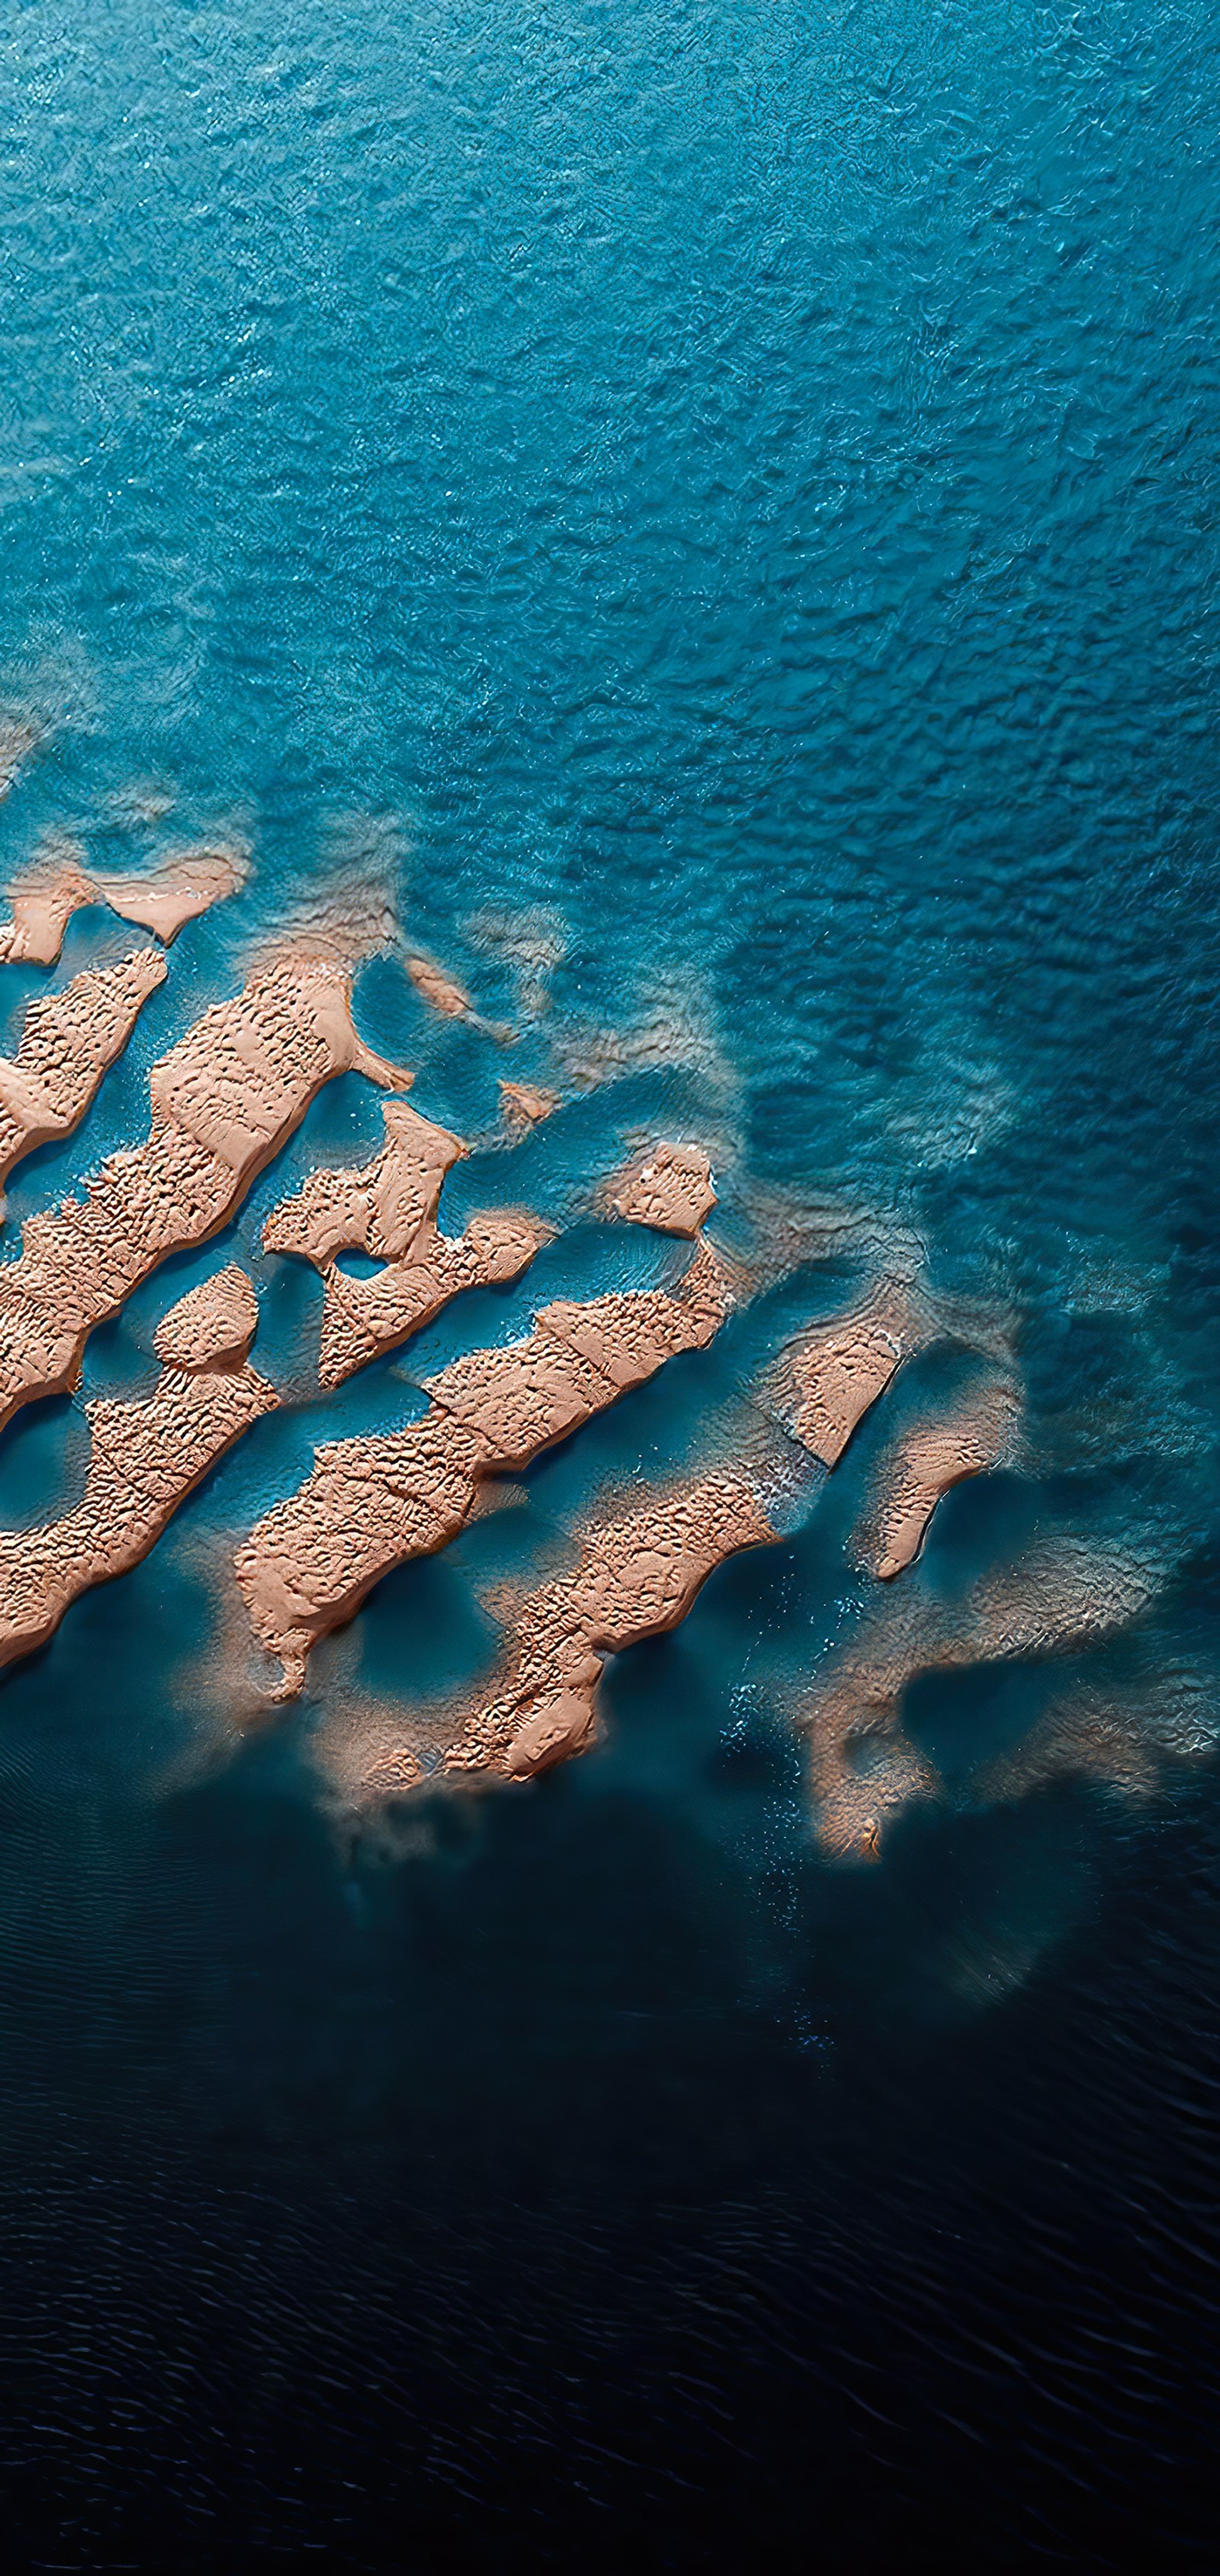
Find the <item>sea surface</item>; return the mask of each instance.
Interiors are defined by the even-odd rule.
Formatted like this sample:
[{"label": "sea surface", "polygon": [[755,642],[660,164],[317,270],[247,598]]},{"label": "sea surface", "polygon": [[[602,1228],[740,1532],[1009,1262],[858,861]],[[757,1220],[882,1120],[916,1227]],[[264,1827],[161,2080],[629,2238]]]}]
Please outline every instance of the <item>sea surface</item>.
[{"label": "sea surface", "polygon": [[[563,1229],[518,1287],[457,1302],[410,1350],[323,1402],[298,1389],[321,1291],[257,1243],[267,1209],[317,1161],[359,1161],[379,1140],[376,1096],[353,1075],[324,1094],[222,1242],[167,1266],[88,1347],[83,1393],[140,1391],[156,1317],[223,1257],[251,1263],[264,1305],[256,1358],[298,1393],[220,1467],[141,1569],[81,1600],[49,1649],[0,1681],[0,2481],[6,2564],[40,2569],[1141,2568],[1214,2564],[1220,2060],[1220,1072],[1216,686],[1220,465],[1220,26],[1198,0],[1015,0],[913,9],[902,0],[10,0],[0,17],[0,704],[39,739],[0,811],[4,883],[54,834],[125,870],[202,839],[249,848],[246,890],[190,929],[78,1136],[17,1173],[1,1246],[147,1122],[147,1067],[301,910],[380,905],[474,994],[483,1028],[430,1013],[391,954],[357,977],[361,1032],[415,1071],[415,1106],[476,1139],[494,1130],[499,1078],[553,1083],[566,1105],[511,1158],[487,1149],[453,1174],[443,1210],[525,1201]],[[872,1264],[905,1263],[1010,1352],[1028,1408],[1020,1459],[947,1498],[906,1596],[953,1601],[1028,1544],[1059,1537],[1136,1587],[1134,1616],[1084,1647],[915,1672],[903,1718],[940,1785],[892,1819],[874,1861],[843,1861],[820,1840],[792,1710],[845,1643],[900,1614],[851,1557],[851,1519],[886,1436],[884,1410],[781,1542],[722,1567],[682,1627],[610,1665],[597,1750],[527,1786],[342,1819],[324,1769],[327,1688],[421,1701],[487,1667],[494,1581],[539,1561],[602,1485],[678,1472],[796,1323],[844,1296]],[[542,1298],[662,1275],[664,1246],[592,1220],[596,1181],[650,1133],[697,1135],[713,1158],[725,1244],[770,1246],[772,1270],[724,1336],[528,1472],[525,1504],[386,1581],[292,1712],[239,1736],[227,1713],[220,1557],[331,1434],[407,1419],[416,1371],[524,1330]],[[41,1522],[80,1491],[87,1435],[77,1403],[31,1406],[0,1439],[0,1521]],[[29,996],[131,943],[87,910],[53,973],[3,967],[0,1044],[12,1047]]]}]

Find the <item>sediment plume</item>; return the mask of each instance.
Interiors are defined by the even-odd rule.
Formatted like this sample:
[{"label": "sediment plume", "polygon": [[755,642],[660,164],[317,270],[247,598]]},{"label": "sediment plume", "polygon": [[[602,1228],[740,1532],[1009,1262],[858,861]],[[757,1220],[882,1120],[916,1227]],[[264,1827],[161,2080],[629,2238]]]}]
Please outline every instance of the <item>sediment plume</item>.
[{"label": "sediment plume", "polygon": [[873,1857],[886,1821],[913,1799],[939,1793],[936,1769],[913,1747],[901,1723],[901,1700],[910,1682],[922,1671],[1048,1655],[1080,1647],[1130,1624],[1151,1598],[1157,1582],[1156,1570],[1136,1553],[1069,1532],[1034,1544],[1011,1564],[982,1578],[963,1601],[949,1602],[926,1590],[899,1591],[851,1641],[793,1711],[793,1722],[807,1740],[818,1836],[826,1848],[842,1856]]},{"label": "sediment plume", "polygon": [[707,1347],[724,1319],[729,1300],[722,1272],[709,1248],[701,1243],[677,1288],[613,1293],[581,1304],[561,1300],[540,1311],[530,1335],[508,1346],[468,1354],[423,1383],[430,1402],[427,1416],[399,1432],[326,1443],[301,1488],[262,1519],[238,1553],[235,1568],[257,1638],[282,1665],[281,1698],[303,1688],[307,1655],[317,1639],[349,1619],[375,1583],[398,1564],[441,1547],[467,1522],[481,1479],[523,1465],[652,1375],[673,1355]]},{"label": "sediment plume", "polygon": [[606,1186],[605,1199],[610,1212],[629,1222],[652,1226],[687,1238],[696,1235],[717,1203],[707,1157],[697,1145],[658,1142]]},{"label": "sediment plume", "polygon": [[236,891],[245,878],[245,862],[240,852],[215,849],[187,852],[167,861],[147,875],[110,878],[88,870],[74,844],[48,851],[42,863],[10,892],[11,922],[0,927],[0,961],[53,965],[60,953],[67,924],[75,911],[92,904],[105,905],[121,919],[152,931],[167,946],[186,923]]},{"label": "sediment plume", "polygon": [[858,1560],[883,1581],[891,1579],[917,1559],[937,1502],[953,1485],[973,1475],[996,1468],[1011,1456],[1020,1410],[1019,1394],[1011,1382],[996,1378],[970,1390],[952,1406],[906,1428],[887,1452],[857,1542]]},{"label": "sediment plume", "polygon": [[81,972],[57,994],[35,999],[28,1008],[15,1058],[0,1060],[0,1186],[24,1154],[70,1133],[85,1115],[107,1070],[124,1050],[146,998],[165,980],[166,964],[161,950],[147,948],[115,966]]},{"label": "sediment plume", "polygon": [[256,1319],[253,1291],[243,1273],[232,1268],[192,1292],[164,1319],[156,1338],[166,1366],[151,1397],[135,1402],[92,1401],[84,1406],[92,1440],[84,1494],[75,1509],[43,1528],[0,1534],[0,1666],[33,1651],[51,1637],[69,1605],[88,1589],[134,1567],[151,1549],[178,1507],[238,1436],[279,1402],[275,1389],[245,1362]]},{"label": "sediment plume", "polygon": [[352,1024],[347,980],[328,964],[303,963],[254,976],[238,996],[215,1007],[151,1071],[152,1128],[143,1146],[110,1155],[87,1185],[87,1196],[26,1221],[19,1258],[0,1267],[0,1425],[34,1396],[65,1391],[74,1386],[86,1338],[167,1256],[204,1242],[227,1221],[259,1172],[293,1131],[325,1081],[354,1069],[388,1088],[401,1088],[404,1076],[366,1049]]},{"label": "sediment plume", "polygon": [[[317,1267],[326,1281],[318,1372],[323,1386],[334,1387],[371,1358],[399,1346],[457,1294],[468,1288],[508,1283],[520,1275],[552,1230],[524,1214],[507,1209],[473,1216],[460,1239],[441,1235],[435,1220],[445,1174],[467,1150],[461,1141],[396,1101],[384,1113],[386,1143],[380,1155],[359,1170],[317,1172],[269,1217],[263,1235],[264,1249],[304,1257]],[[373,1277],[355,1277],[338,1267],[340,1254],[357,1250],[385,1264]]]}]

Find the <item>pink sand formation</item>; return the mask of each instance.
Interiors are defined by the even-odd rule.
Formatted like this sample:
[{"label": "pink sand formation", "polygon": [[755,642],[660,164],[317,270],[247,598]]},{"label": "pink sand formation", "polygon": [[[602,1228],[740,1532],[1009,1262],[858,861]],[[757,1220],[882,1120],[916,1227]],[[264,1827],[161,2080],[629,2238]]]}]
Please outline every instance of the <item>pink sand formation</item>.
[{"label": "pink sand formation", "polygon": [[154,1348],[165,1369],[206,1372],[239,1368],[246,1358],[257,1327],[258,1315],[257,1301],[249,1277],[238,1265],[230,1265],[183,1296],[168,1312],[154,1333]]},{"label": "pink sand formation", "polygon": [[72,1602],[91,1587],[131,1569],[148,1553],[181,1503],[237,1437],[279,1402],[274,1389],[243,1361],[253,1327],[253,1293],[241,1272],[228,1271],[191,1293],[165,1318],[157,1337],[159,1348],[173,1355],[151,1397],[135,1402],[94,1401],[86,1405],[92,1447],[85,1491],[78,1505],[53,1524],[27,1531],[0,1534],[0,1665],[45,1644]]},{"label": "pink sand formation", "polygon": [[[459,1140],[421,1117],[404,1103],[392,1102],[385,1109],[386,1144],[381,1154],[361,1170],[316,1171],[297,1195],[274,1210],[263,1231],[266,1250],[306,1257],[323,1273],[325,1293],[319,1365],[321,1384],[332,1388],[373,1357],[397,1347],[463,1289],[510,1282],[522,1273],[551,1229],[513,1210],[474,1216],[460,1239],[441,1235],[435,1220],[445,1173],[466,1150]],[[386,1264],[374,1276],[357,1278],[338,1268],[338,1255],[356,1249]]]},{"label": "pink sand formation", "polygon": [[71,914],[90,904],[105,904],[122,919],[151,930],[167,946],[187,922],[237,890],[244,877],[244,863],[236,854],[224,850],[188,852],[146,875],[112,879],[89,872],[71,847],[50,859],[10,893],[12,920],[0,928],[0,960],[50,965],[58,958]]},{"label": "pink sand formation", "polygon": [[414,986],[424,1000],[442,1016],[465,1017],[470,1014],[472,1006],[469,994],[460,983],[432,960],[416,952],[407,958],[407,971]]},{"label": "pink sand formation", "polygon": [[595,1693],[607,1655],[672,1629],[685,1618],[706,1578],[732,1553],[776,1539],[757,1482],[739,1468],[701,1474],[689,1487],[661,1490],[596,1522],[585,1534],[580,1560],[572,1572],[545,1582],[511,1605],[514,1637],[495,1697],[470,1719],[443,1757],[450,1770],[498,1770],[518,1778],[530,1776],[584,1748],[595,1734]]},{"label": "pink sand formation", "polygon": [[695,1235],[717,1203],[706,1155],[695,1145],[658,1142],[606,1188],[608,1208],[623,1219],[689,1237]]},{"label": "pink sand formation", "polygon": [[307,1655],[317,1638],[346,1622],[381,1576],[411,1557],[433,1552],[454,1536],[470,1516],[482,1478],[523,1464],[591,1418],[680,1352],[707,1347],[728,1308],[723,1276],[712,1253],[701,1243],[678,1288],[613,1293],[581,1305],[560,1301],[542,1310],[529,1337],[459,1359],[426,1383],[430,1412],[400,1432],[326,1443],[302,1486],[258,1523],[236,1556],[236,1573],[259,1641],[284,1667],[280,1696],[292,1696],[303,1687]]},{"label": "pink sand formation", "polygon": [[74,1130],[90,1106],[103,1076],[124,1049],[146,998],[165,980],[166,966],[161,950],[146,948],[116,966],[81,972],[59,993],[36,999],[29,1005],[15,1059],[0,1059],[0,1183],[23,1155]]},{"label": "pink sand formation", "polygon": [[8,961],[50,965],[59,957],[67,924],[73,913],[94,899],[85,871],[68,852],[10,893],[12,921],[0,927],[0,962]]},{"label": "pink sand formation", "polygon": [[522,1132],[549,1118],[561,1104],[560,1094],[545,1087],[522,1082],[501,1081],[498,1086],[505,1124],[511,1129]]},{"label": "pink sand formation", "polygon": [[87,1196],[26,1222],[19,1258],[0,1267],[0,1423],[34,1396],[64,1391],[74,1385],[85,1340],[168,1255],[203,1242],[225,1224],[258,1173],[280,1148],[326,1080],[354,1068],[387,1087],[399,1087],[404,1077],[369,1053],[352,1026],[347,980],[330,965],[304,963],[260,973],[234,998],[213,1008],[151,1072],[152,1129],[143,1146],[110,1155],[87,1186]]},{"label": "pink sand formation", "polygon": [[803,1332],[788,1348],[770,1377],[770,1393],[776,1411],[795,1437],[828,1468],[834,1468],[862,1418],[882,1394],[902,1361],[927,1335],[914,1316],[909,1299],[900,1288],[880,1288],[850,1310]]},{"label": "pink sand formation", "polygon": [[972,1390],[951,1410],[907,1428],[886,1456],[860,1537],[861,1560],[877,1577],[888,1580],[912,1563],[920,1552],[934,1509],[946,1490],[963,1479],[999,1466],[1010,1454],[1020,1409],[1019,1395],[1011,1383],[998,1378]]}]

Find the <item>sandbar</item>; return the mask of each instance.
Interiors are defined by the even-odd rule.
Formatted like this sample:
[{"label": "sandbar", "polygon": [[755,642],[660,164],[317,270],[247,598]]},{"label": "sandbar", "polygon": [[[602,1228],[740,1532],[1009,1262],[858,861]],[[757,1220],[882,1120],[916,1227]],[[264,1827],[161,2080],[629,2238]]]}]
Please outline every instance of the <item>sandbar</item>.
[{"label": "sandbar", "polygon": [[50,965],[58,959],[69,919],[78,910],[92,904],[104,904],[124,920],[149,929],[167,946],[188,921],[235,892],[244,880],[246,863],[236,851],[204,850],[182,853],[146,875],[109,878],[86,869],[74,846],[48,858],[10,891],[11,922],[0,926],[0,960]]},{"label": "sandbar", "polygon": [[860,1421],[882,1394],[904,1358],[924,1339],[906,1292],[898,1287],[873,1289],[867,1298],[826,1322],[813,1325],[793,1340],[769,1375],[768,1392],[775,1411],[793,1436],[829,1469],[837,1464]]},{"label": "sandbar", "polygon": [[501,1080],[498,1085],[505,1125],[511,1130],[522,1133],[550,1117],[561,1104],[561,1094],[544,1086]]},{"label": "sandbar", "polygon": [[606,1186],[605,1197],[610,1211],[625,1220],[688,1237],[695,1236],[717,1203],[707,1157],[697,1145],[658,1142]]},{"label": "sandbar", "polygon": [[543,1583],[512,1604],[513,1638],[497,1691],[470,1717],[444,1755],[445,1767],[453,1771],[498,1770],[513,1778],[526,1778],[583,1749],[595,1736],[595,1693],[607,1655],[667,1632],[684,1620],[706,1578],[734,1552],[776,1540],[762,1492],[748,1472],[729,1466],[680,1486],[669,1486],[602,1516],[585,1532],[579,1562],[571,1572]]},{"label": "sandbar", "polygon": [[581,1304],[560,1300],[541,1310],[529,1335],[505,1347],[473,1352],[422,1383],[431,1403],[423,1419],[398,1432],[325,1443],[304,1483],[258,1523],[236,1556],[235,1569],[256,1636],[283,1667],[278,1697],[293,1697],[304,1685],[307,1655],[318,1638],[349,1620],[374,1584],[400,1562],[441,1548],[469,1519],[481,1479],[526,1463],[657,1371],[671,1357],[708,1346],[729,1308],[724,1272],[702,1241],[677,1287],[612,1293]]},{"label": "sandbar", "polygon": [[933,1512],[944,1493],[961,1480],[999,1466],[1010,1454],[1021,1403],[1016,1388],[1008,1381],[995,1379],[969,1391],[952,1406],[906,1428],[885,1456],[858,1540],[860,1561],[882,1580],[889,1580],[912,1563],[920,1553]]},{"label": "sandbar", "polygon": [[175,1511],[235,1439],[280,1401],[274,1388],[245,1362],[258,1313],[246,1274],[232,1267],[193,1291],[166,1316],[155,1339],[167,1362],[151,1397],[132,1402],[92,1401],[84,1406],[92,1437],[85,1491],[77,1507],[53,1523],[27,1531],[0,1533],[0,1666],[31,1652],[49,1640],[70,1604],[88,1589],[131,1569],[150,1551]]},{"label": "sandbar", "polygon": [[0,1425],[34,1396],[65,1391],[75,1383],[86,1338],[168,1255],[204,1242],[226,1222],[260,1171],[292,1132],[325,1082],[352,1069],[391,1089],[409,1078],[368,1051],[351,1022],[349,980],[329,962],[302,961],[256,973],[237,996],[212,1008],[151,1071],[152,1132],[143,1145],[110,1155],[87,1184],[86,1195],[26,1221],[19,1257],[0,1267]]},{"label": "sandbar", "polygon": [[[391,1102],[384,1111],[386,1143],[380,1155],[358,1170],[315,1171],[295,1196],[274,1209],[263,1231],[264,1249],[309,1259],[324,1276],[325,1290],[319,1364],[321,1385],[332,1388],[375,1356],[399,1346],[463,1289],[511,1282],[522,1273],[552,1229],[519,1211],[503,1210],[472,1216],[461,1238],[444,1236],[435,1219],[444,1176],[466,1150],[461,1141],[400,1102]],[[357,1277],[339,1267],[339,1255],[353,1250],[381,1260],[384,1266],[373,1276]]]},{"label": "sandbar", "polygon": [[466,1017],[472,1010],[470,995],[459,981],[425,955],[416,952],[408,956],[406,964],[409,977],[422,998],[443,1017]]},{"label": "sandbar", "polygon": [[37,997],[28,1007],[15,1058],[0,1058],[0,1184],[27,1152],[70,1133],[85,1115],[107,1070],[124,1050],[146,998],[166,979],[166,962],[160,949],[145,948],[116,966],[86,970],[72,979],[58,994]]}]

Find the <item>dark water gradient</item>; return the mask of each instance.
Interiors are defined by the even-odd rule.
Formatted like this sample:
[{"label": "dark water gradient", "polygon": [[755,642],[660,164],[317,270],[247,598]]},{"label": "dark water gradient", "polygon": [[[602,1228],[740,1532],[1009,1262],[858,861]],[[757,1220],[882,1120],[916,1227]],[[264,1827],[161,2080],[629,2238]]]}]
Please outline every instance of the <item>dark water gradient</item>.
[{"label": "dark water gradient", "polygon": [[[804,1526],[716,1577],[680,1635],[620,1660],[600,1752],[525,1794],[336,1838],[319,1797],[314,1711],[228,1755],[217,1737],[214,1545],[301,1472],[319,1435],[403,1418],[417,1397],[395,1366],[259,1426],[148,1564],[71,1612],[54,1647],[0,1688],[0,2462],[10,2563],[69,2568],[856,2565],[1120,2567],[1212,2561],[1216,2438],[1217,1474],[1216,906],[1217,36],[1203,7],[797,5],[339,0],[13,0],[0,28],[0,665],[5,701],[48,733],[0,816],[4,876],[53,828],[122,865],[198,830],[245,834],[256,874],[229,918],[194,926],[78,1140],[33,1157],[10,1192],[16,1223],[145,1123],[147,1067],[309,887],[372,875],[495,1017],[523,1010],[503,930],[557,947],[552,1006],[511,1053],[429,1016],[389,964],[361,978],[361,1027],[419,1068],[418,1105],[475,1135],[492,1123],[498,1072],[547,1080],[559,1045],[618,1030],[634,1064],[507,1161],[485,1153],[453,1175],[447,1216],[511,1193],[574,1225],[529,1281],[440,1318],[408,1369],[520,1329],[542,1296],[654,1273],[658,1250],[588,1226],[587,1190],[639,1125],[690,1122],[713,1141],[731,1230],[769,1187],[851,1201],[1010,1334],[1031,1410],[1028,1459],[952,1503],[913,1586],[950,1599],[1033,1536],[1071,1527],[1153,1566],[1154,1601],[1128,1636],[1085,1655],[917,1679],[906,1720],[947,1784],[855,1872],[818,1854],[785,1708],[823,1648],[875,1613],[846,1543],[881,1423]],[[487,1582],[537,1555],[601,1482],[680,1460],[791,1323],[844,1286],[818,1264],[529,1477],[527,1509],[383,1586],[349,1649],[364,1685],[425,1695],[487,1660]],[[316,1283],[256,1252],[262,1216],[310,1164],[373,1149],[376,1107],[355,1079],[334,1086],[221,1245],[168,1267],[90,1347],[87,1392],[147,1383],[151,1329],[173,1297],[236,1249],[259,1273],[264,1363],[287,1382],[318,1330]],[[1139,1797],[1065,1774],[988,1799],[980,1766],[1031,1744],[1054,1693],[1085,1679],[1146,1759]],[[0,1516],[15,1525],[69,1500],[83,1465],[78,1412],[44,1406],[0,1440]],[[61,979],[119,937],[93,913],[71,928]],[[7,968],[5,1044],[39,978]]]}]

